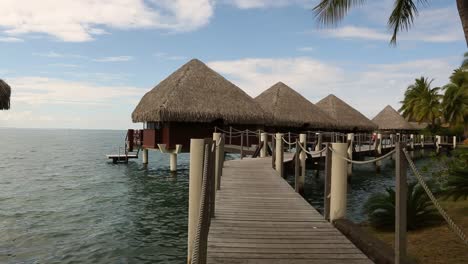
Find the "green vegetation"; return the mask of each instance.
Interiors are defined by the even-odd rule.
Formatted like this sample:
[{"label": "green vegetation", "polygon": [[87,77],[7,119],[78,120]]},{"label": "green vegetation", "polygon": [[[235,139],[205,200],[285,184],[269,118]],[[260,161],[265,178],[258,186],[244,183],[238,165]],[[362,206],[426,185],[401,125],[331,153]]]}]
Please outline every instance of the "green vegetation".
[{"label": "green vegetation", "polygon": [[[468,53],[467,53],[460,68],[456,69],[450,77],[450,83],[441,88],[437,87],[431,89],[431,81],[423,77],[415,80],[415,83],[410,85],[406,90],[400,111],[404,117],[411,121],[431,123],[428,129],[431,134],[436,133],[440,135],[458,135],[462,134],[468,138]],[[441,90],[445,94],[439,94]],[[445,129],[442,125],[446,125]]]},{"label": "green vegetation", "polygon": [[[414,230],[423,227],[436,224],[440,222],[440,216],[432,204],[429,198],[426,194],[421,186],[413,182],[408,185],[407,214],[407,225],[409,230]],[[378,193],[371,196],[364,206],[364,210],[368,217],[371,226],[377,229],[390,230],[394,228],[395,222],[395,191],[391,188],[387,188],[385,193]]]},{"label": "green vegetation", "polygon": [[418,122],[423,122],[430,121],[433,128],[436,121],[442,116],[441,109],[441,101],[442,97],[438,92],[442,89],[438,87],[431,88],[432,79],[430,82],[427,78],[422,77],[415,80],[415,83],[409,86],[406,91],[404,99],[402,102],[402,106],[399,111],[402,112],[402,115],[407,118]]},{"label": "green vegetation", "polygon": [[[418,9],[420,6],[424,6],[431,2],[430,0],[394,0],[394,7],[388,19],[388,25],[393,33],[391,40],[391,44],[396,44],[397,36],[399,32],[403,30],[406,31],[412,26],[415,16],[419,13]],[[321,23],[327,25],[335,25],[343,19],[351,8],[362,5],[368,1],[365,0],[321,0],[314,9],[317,20]],[[464,0],[456,0],[458,10],[461,20],[467,44],[468,46],[468,2]]]},{"label": "green vegetation", "polygon": [[461,199],[467,200],[468,196],[468,148],[462,148],[452,152],[452,157],[448,158],[444,157],[439,159],[443,164],[443,169],[433,174],[434,179],[439,183],[441,191],[441,197],[446,199],[450,198],[455,201]]}]

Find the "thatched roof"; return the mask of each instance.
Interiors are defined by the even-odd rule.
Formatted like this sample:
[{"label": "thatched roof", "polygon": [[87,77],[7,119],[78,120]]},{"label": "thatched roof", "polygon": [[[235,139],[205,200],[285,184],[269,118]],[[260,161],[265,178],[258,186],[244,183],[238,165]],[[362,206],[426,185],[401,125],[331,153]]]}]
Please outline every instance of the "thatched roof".
[{"label": "thatched roof", "polygon": [[0,110],[8,110],[10,107],[10,103],[11,89],[9,85],[1,79],[0,80]]},{"label": "thatched roof", "polygon": [[323,111],[336,120],[339,128],[353,130],[355,129],[363,131],[371,131],[377,129],[377,125],[370,120],[361,113],[334,95],[330,94],[315,104],[317,106]]},{"label": "thatched roof", "polygon": [[371,120],[378,125],[379,130],[414,130],[414,127],[410,124],[393,108],[389,105],[388,105],[378,114]]},{"label": "thatched roof", "polygon": [[256,102],[252,98],[239,88],[214,71],[197,59],[193,59],[184,65],[158,84],[155,88],[145,94],[133,112],[132,115],[133,122],[210,122],[219,120],[223,120],[225,124],[261,124],[265,123],[265,115]]},{"label": "thatched roof", "polygon": [[414,129],[415,130],[422,130],[426,128],[427,126],[428,128],[428,123],[424,122],[418,123],[420,122],[409,122],[409,123]]},{"label": "thatched roof", "polygon": [[255,98],[255,101],[257,101],[266,113],[272,115],[273,119],[272,125],[276,126],[297,127],[324,128],[331,128],[335,126],[334,120],[301,95],[280,81]]}]

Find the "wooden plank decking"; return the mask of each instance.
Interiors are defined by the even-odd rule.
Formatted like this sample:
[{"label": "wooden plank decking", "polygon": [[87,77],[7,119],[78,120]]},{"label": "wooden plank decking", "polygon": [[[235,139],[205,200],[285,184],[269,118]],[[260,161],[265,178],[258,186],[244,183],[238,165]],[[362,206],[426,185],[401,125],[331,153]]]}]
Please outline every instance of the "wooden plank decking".
[{"label": "wooden plank decking", "polygon": [[221,182],[221,190],[217,192],[215,211],[215,216],[212,220],[208,240],[208,263],[354,263],[373,263],[343,235],[320,215],[311,205],[292,189],[290,185],[271,168],[271,158],[259,158],[253,159],[247,158],[242,160],[226,161]]}]

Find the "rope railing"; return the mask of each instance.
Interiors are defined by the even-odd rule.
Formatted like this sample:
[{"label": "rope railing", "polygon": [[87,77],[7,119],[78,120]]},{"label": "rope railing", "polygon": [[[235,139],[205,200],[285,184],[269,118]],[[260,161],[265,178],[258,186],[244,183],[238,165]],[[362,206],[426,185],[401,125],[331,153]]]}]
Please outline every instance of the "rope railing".
[{"label": "rope railing", "polygon": [[452,231],[462,240],[464,244],[468,246],[468,240],[467,236],[458,225],[455,224],[455,223],[445,211],[440,204],[433,194],[428,186],[425,182],[424,179],[417,169],[409,154],[406,150],[402,150],[410,167],[418,182],[424,190],[437,210],[442,216],[449,226]]},{"label": "rope railing", "polygon": [[302,151],[306,153],[306,154],[313,155],[320,154],[324,152],[325,150],[326,152],[326,148],[321,149],[323,150],[317,151],[309,151],[304,148],[305,147],[301,145],[303,144],[298,144]]},{"label": "rope railing", "polygon": [[352,160],[345,157],[339,153],[335,151],[332,147],[328,148],[336,155],[340,158],[354,164],[365,164],[374,163],[378,161],[382,160],[389,157],[394,153],[395,153],[395,149],[382,156],[379,157],[371,160],[362,161]]},{"label": "rope railing", "polygon": [[282,139],[284,142],[285,143],[289,145],[295,145],[297,141],[297,140],[293,142],[291,142],[287,141],[283,136]]}]

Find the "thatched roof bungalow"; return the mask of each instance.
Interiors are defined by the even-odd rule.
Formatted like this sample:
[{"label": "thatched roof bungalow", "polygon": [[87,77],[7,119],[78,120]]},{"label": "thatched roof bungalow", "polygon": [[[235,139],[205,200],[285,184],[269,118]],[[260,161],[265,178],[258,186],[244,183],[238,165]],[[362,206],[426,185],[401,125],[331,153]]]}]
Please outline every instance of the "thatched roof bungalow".
[{"label": "thatched roof bungalow", "polygon": [[10,108],[10,104],[11,88],[8,84],[1,79],[0,80],[0,110],[7,110]]},{"label": "thatched roof bungalow", "polygon": [[[199,60],[193,59],[177,70],[144,95],[132,114],[133,122],[144,122],[147,130],[153,131],[145,131],[148,135],[152,133],[151,138],[155,137],[154,142],[146,146],[157,148],[157,143],[162,143],[170,145],[182,144],[184,148],[188,147],[190,138],[205,137],[210,137],[215,126],[232,125],[238,127],[246,126],[253,127],[264,124],[267,120],[265,114],[250,96]],[[146,134],[143,141],[147,141]]]},{"label": "thatched roof bungalow", "polygon": [[262,108],[266,113],[271,115],[273,119],[269,126],[270,127],[278,129],[289,130],[292,128],[296,130],[315,129],[331,129],[335,127],[335,124],[334,120],[312,103],[284,83],[279,82],[274,85],[262,93],[254,99]]},{"label": "thatched roof bungalow", "polygon": [[376,130],[378,126],[361,113],[355,109],[339,98],[332,94],[331,94],[314,104],[330,116],[337,122],[338,128],[347,131],[371,131]]},{"label": "thatched roof bungalow", "polygon": [[416,129],[400,115],[395,109],[388,105],[379,113],[371,120],[378,125],[378,129],[381,131],[411,131]]}]

